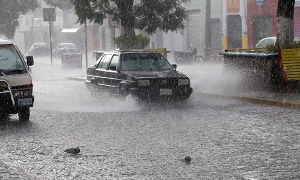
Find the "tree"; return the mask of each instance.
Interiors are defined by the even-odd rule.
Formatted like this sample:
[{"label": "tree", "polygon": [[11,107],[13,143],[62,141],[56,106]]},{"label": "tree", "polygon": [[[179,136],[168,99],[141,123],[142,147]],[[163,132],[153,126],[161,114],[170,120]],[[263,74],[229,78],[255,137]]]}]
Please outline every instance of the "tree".
[{"label": "tree", "polygon": [[78,16],[78,20],[82,25],[86,19],[93,21],[99,24],[103,24],[103,20],[109,17],[113,17],[113,20],[121,23],[121,35],[125,37],[133,38],[135,35],[135,29],[143,30],[145,32],[149,34],[154,34],[158,29],[165,32],[170,31],[175,31],[179,29],[183,29],[185,26],[184,22],[188,17],[184,7],[182,6],[182,2],[186,2],[190,0],[140,0],[138,4],[133,0],[71,0],[71,1],[75,8],[75,12]]},{"label": "tree", "polygon": [[72,5],[71,0],[44,0],[46,4],[47,4],[51,6],[56,8],[57,7],[63,10],[68,10],[73,8],[73,3]]},{"label": "tree", "polygon": [[278,0],[277,19],[277,38],[276,45],[278,48],[285,44],[292,44],[294,41],[294,21],[293,23],[294,10],[295,0]]},{"label": "tree", "polygon": [[1,0],[0,3],[0,26],[0,33],[10,39],[14,37],[16,29],[19,25],[19,16],[28,12],[28,11],[32,11],[39,7],[37,0],[25,0],[27,1],[21,0]]}]

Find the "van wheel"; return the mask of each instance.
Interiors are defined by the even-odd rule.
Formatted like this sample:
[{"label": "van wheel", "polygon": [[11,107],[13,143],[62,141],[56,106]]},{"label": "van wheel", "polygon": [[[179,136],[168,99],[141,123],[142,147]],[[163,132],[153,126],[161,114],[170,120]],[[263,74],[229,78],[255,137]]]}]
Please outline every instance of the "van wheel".
[{"label": "van wheel", "polygon": [[19,121],[29,121],[30,114],[30,110],[29,107],[21,107],[19,110],[18,114],[19,118]]}]

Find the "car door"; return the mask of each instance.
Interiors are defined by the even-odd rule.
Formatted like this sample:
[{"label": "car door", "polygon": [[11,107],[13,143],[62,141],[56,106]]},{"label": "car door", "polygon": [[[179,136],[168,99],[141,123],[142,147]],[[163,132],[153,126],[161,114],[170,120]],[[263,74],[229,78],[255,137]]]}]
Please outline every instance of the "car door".
[{"label": "car door", "polygon": [[95,77],[96,85],[97,85],[103,88],[107,89],[109,85],[109,83],[107,75],[107,68],[112,58],[112,54],[106,54],[102,59],[97,66],[96,71],[95,69],[95,74],[94,79]]},{"label": "car door", "polygon": [[119,90],[119,85],[121,80],[119,76],[120,76],[119,70],[119,66],[120,62],[119,59],[119,55],[115,54],[112,58],[107,68],[107,73],[106,71],[105,75],[107,78],[107,84],[109,84],[110,91],[115,94],[117,94]]}]

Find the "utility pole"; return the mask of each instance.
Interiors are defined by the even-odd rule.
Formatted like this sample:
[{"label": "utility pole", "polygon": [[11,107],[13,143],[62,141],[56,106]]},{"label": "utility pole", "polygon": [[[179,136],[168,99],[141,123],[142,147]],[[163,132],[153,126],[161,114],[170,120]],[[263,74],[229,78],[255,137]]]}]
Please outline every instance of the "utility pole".
[{"label": "utility pole", "polygon": [[[88,47],[87,42],[87,19],[86,10],[85,13],[85,19],[84,23],[85,27],[85,48],[86,62],[86,71],[88,67],[88,51],[87,47],[88,49],[87,45]],[[86,0],[87,5],[89,2],[89,0]]]},{"label": "utility pole", "polygon": [[209,52],[211,51],[211,26],[210,22],[211,16],[211,0],[206,0],[206,11],[205,28],[205,58],[208,58],[210,54]]}]

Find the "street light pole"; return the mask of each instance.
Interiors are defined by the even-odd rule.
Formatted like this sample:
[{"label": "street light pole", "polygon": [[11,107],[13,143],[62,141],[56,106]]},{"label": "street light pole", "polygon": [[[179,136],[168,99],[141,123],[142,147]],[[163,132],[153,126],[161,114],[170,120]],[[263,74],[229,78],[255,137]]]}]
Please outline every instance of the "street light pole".
[{"label": "street light pole", "polygon": [[209,53],[211,49],[211,25],[210,21],[211,17],[211,0],[206,0],[206,11],[205,28],[205,55],[207,59],[210,54],[211,53]]},{"label": "street light pole", "polygon": [[[87,44],[87,23],[86,18],[87,20],[86,12],[85,10],[85,22],[84,20],[85,28],[85,48],[86,62],[86,71],[88,67],[88,52],[87,47],[88,49]],[[86,0],[87,5],[86,3],[87,6],[89,1],[90,0]]]},{"label": "street light pole", "polygon": [[31,28],[32,38],[31,36],[32,40],[32,44],[34,44],[34,17],[31,17]]},{"label": "street light pole", "polygon": [[88,67],[88,55],[87,52],[88,54],[87,45],[87,28],[86,17],[85,20],[85,47],[86,61],[86,71]]}]

